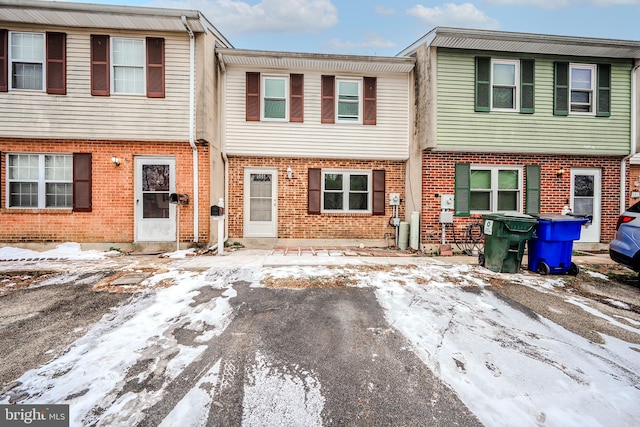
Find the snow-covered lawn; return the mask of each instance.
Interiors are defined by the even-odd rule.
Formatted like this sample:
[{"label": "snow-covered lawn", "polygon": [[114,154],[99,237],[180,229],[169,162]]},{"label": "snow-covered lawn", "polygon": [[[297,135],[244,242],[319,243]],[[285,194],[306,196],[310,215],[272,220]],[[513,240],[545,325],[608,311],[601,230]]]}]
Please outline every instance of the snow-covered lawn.
[{"label": "snow-covered lawn", "polygon": [[[478,267],[425,263],[412,266],[367,269],[347,266],[300,266],[233,269],[215,268],[201,273],[174,268],[146,280],[150,289],[104,318],[64,353],[44,366],[27,372],[18,380],[23,384],[0,397],[0,403],[7,403],[11,396],[20,396],[19,403],[70,403],[71,425],[135,425],[144,416],[143,409],[151,407],[165,397],[168,384],[184,372],[233,321],[233,310],[230,301],[238,295],[231,284],[240,280],[261,288],[263,278],[299,279],[342,275],[360,287],[373,288],[390,325],[405,336],[413,351],[443,381],[451,387],[483,424],[490,426],[634,426],[640,421],[640,346],[604,336],[604,344],[593,343],[547,319],[517,307],[489,292],[487,278],[496,276]],[[257,353],[253,365],[246,368],[242,425],[322,425],[323,386],[313,374],[293,375],[274,366],[267,355]],[[221,360],[213,360],[194,387],[173,408],[160,425],[203,426],[216,404],[214,393],[222,378]],[[552,289],[559,279],[502,275],[516,279],[524,286]],[[640,325],[629,318],[623,323],[586,305],[584,309],[638,334]],[[193,337],[193,344],[179,343],[174,336],[177,329],[189,330]],[[135,392],[133,385],[154,379],[154,387]],[[218,292],[208,300],[198,301],[198,296],[206,289]],[[176,283],[169,288],[156,288],[153,284],[171,279]]]}]

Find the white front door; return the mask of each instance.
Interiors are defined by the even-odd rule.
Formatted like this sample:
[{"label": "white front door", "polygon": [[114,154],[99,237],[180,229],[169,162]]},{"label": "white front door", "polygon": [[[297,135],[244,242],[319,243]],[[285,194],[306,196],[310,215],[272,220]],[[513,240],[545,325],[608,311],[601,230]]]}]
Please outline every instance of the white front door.
[{"label": "white front door", "polygon": [[592,223],[583,226],[579,242],[597,243],[600,242],[601,206],[601,169],[585,169],[571,168],[571,205],[570,207],[574,214],[581,215],[588,215],[592,216]]},{"label": "white front door", "polygon": [[245,168],[244,175],[244,237],[277,237],[277,169],[255,168]]},{"label": "white front door", "polygon": [[169,203],[169,194],[175,191],[175,159],[170,157],[135,157],[135,240],[139,242],[167,242],[176,240],[176,205]]}]

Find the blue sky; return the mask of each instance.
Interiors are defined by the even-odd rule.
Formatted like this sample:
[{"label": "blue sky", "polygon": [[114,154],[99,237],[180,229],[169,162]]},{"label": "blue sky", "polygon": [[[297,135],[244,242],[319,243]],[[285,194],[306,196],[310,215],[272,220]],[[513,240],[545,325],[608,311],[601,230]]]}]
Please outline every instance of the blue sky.
[{"label": "blue sky", "polygon": [[463,1],[387,0],[109,0],[89,0],[93,3],[120,4],[201,10],[236,48],[247,49],[393,56],[436,26],[445,26],[575,36],[632,40],[640,41],[640,0],[483,0]]}]

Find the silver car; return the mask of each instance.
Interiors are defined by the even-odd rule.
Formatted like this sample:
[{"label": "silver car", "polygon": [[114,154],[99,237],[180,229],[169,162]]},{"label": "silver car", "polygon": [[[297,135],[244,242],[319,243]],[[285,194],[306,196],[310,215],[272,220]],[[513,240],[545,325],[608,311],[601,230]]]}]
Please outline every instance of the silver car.
[{"label": "silver car", "polygon": [[609,244],[609,252],[611,259],[637,272],[640,272],[640,201],[629,208],[619,217],[617,222],[615,239]]}]

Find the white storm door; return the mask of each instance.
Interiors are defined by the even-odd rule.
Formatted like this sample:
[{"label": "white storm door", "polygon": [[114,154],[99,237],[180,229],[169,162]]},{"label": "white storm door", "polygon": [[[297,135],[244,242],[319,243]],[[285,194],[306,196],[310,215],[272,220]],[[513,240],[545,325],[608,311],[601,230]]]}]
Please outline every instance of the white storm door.
[{"label": "white storm door", "polygon": [[176,164],[174,158],[166,157],[135,157],[135,240],[141,242],[167,242],[176,240],[176,204],[169,204],[169,194],[175,191],[175,173]]},{"label": "white storm door", "polygon": [[244,172],[244,237],[277,237],[277,169],[246,168]]},{"label": "white storm door", "polygon": [[581,169],[571,168],[571,208],[574,214],[581,215],[589,215],[593,218],[592,223],[582,227],[580,242],[589,243],[596,243],[600,242],[601,207],[601,169]]}]

